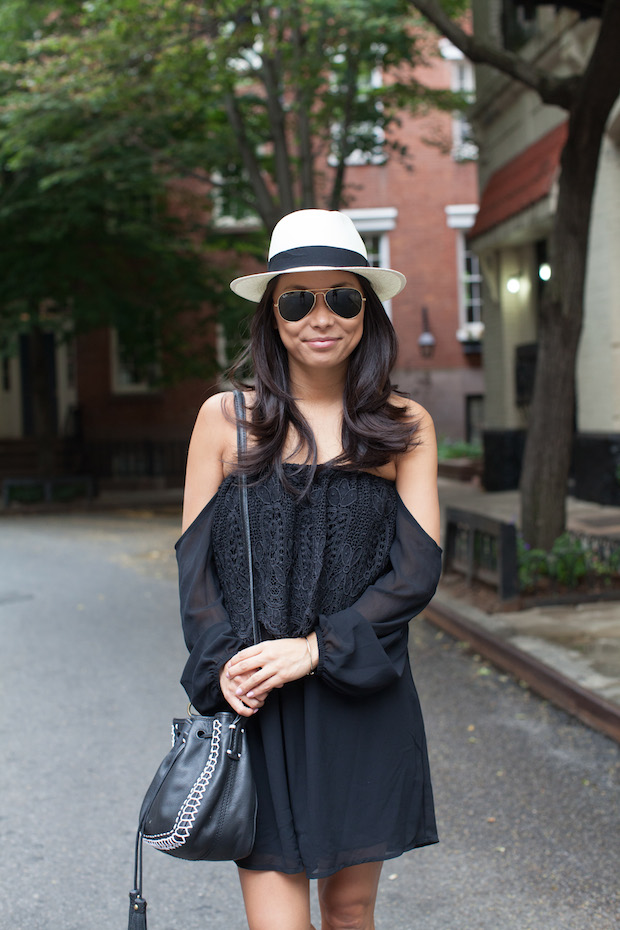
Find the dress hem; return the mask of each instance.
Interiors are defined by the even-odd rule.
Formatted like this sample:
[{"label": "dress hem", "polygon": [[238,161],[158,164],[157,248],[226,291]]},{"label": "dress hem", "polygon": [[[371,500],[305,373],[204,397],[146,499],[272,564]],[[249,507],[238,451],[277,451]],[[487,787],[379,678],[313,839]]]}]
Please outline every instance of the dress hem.
[{"label": "dress hem", "polygon": [[425,839],[416,841],[406,846],[400,851],[380,857],[371,857],[355,859],[345,865],[321,870],[295,869],[278,868],[264,869],[249,865],[242,865],[243,860],[235,861],[236,867],[251,871],[275,872],[290,875],[305,874],[308,879],[315,880],[326,878],[341,871],[346,868],[372,862],[383,862],[393,860],[414,849],[437,844],[439,840],[438,835],[434,835]]}]

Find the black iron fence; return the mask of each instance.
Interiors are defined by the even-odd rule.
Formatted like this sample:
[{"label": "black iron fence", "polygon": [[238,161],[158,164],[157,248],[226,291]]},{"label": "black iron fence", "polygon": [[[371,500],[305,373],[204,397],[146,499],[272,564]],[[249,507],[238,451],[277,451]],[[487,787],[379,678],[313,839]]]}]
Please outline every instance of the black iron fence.
[{"label": "black iron fence", "polygon": [[82,472],[93,475],[97,479],[125,479],[158,478],[163,479],[169,484],[183,482],[187,453],[187,442],[175,440],[157,441],[146,440],[142,441],[114,441],[85,442],[82,446]]},{"label": "black iron fence", "polygon": [[444,570],[462,573],[470,584],[474,579],[496,587],[501,600],[509,600],[517,596],[519,590],[516,537],[516,529],[514,525],[481,515],[454,508],[446,508],[446,527],[444,561]]},{"label": "black iron fence", "polygon": [[[85,441],[56,438],[42,460],[41,445],[33,439],[0,440],[0,485],[12,487],[11,495],[16,499],[28,494],[26,487],[36,481],[38,486],[50,481],[56,486],[59,482],[70,483],[71,478],[81,477],[88,478],[95,489],[102,482],[124,483],[129,486],[154,480],[166,486],[181,486],[184,479],[187,451],[187,440],[127,440]],[[35,493],[49,494],[44,488]]]}]

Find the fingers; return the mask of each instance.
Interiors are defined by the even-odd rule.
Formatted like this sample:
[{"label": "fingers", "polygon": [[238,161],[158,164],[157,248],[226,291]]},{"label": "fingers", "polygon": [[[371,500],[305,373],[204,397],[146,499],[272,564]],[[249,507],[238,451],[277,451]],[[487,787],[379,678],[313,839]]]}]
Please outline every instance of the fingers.
[{"label": "fingers", "polygon": [[224,676],[228,681],[236,684],[234,691],[235,696],[244,700],[259,697],[264,699],[271,690],[281,687],[288,682],[303,678],[308,672],[308,645],[305,638],[290,638],[273,641],[268,641],[241,651],[230,659],[223,671]]},{"label": "fingers", "polygon": [[239,679],[228,679],[223,668],[220,674],[220,687],[223,695],[226,701],[234,712],[246,717],[253,715],[263,706],[266,695],[252,695],[252,697],[242,694],[236,694],[239,687]]},{"label": "fingers", "polygon": [[271,688],[267,684],[274,675],[273,670],[266,666],[251,674],[237,675],[230,679],[236,685],[235,692],[238,696],[244,695],[251,697],[262,694],[266,695]]},{"label": "fingers", "polygon": [[233,677],[239,674],[244,674],[261,666],[260,658],[263,652],[262,644],[258,644],[242,650],[231,658],[226,664],[227,670],[231,673],[229,677]]},{"label": "fingers", "polygon": [[269,693],[275,688],[281,688],[284,682],[281,681],[278,676],[274,675],[263,680],[258,684],[253,685],[250,681],[240,684],[236,682],[235,696],[244,701],[249,702],[259,701],[263,704]]},{"label": "fingers", "polygon": [[224,697],[227,702],[234,712],[246,717],[252,716],[264,705],[264,699],[260,698],[250,698],[238,696],[233,691],[229,691],[222,689]]},{"label": "fingers", "polygon": [[264,699],[273,686],[267,684],[274,676],[275,671],[272,663],[262,656],[258,659],[265,665],[256,666],[257,657],[241,661],[230,660],[224,668],[224,674],[227,680],[234,685],[234,693],[239,697],[244,696],[251,697],[260,696]]}]

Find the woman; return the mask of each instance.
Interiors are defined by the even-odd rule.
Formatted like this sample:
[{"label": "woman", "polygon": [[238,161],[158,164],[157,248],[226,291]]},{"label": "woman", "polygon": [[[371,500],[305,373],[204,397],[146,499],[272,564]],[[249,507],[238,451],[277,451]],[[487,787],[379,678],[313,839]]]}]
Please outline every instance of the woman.
[{"label": "woman", "polygon": [[[273,232],[267,272],[235,279],[230,286],[239,295],[258,302],[250,344],[256,385],[245,393],[248,452],[238,464],[232,394],[211,396],[201,409],[189,447],[182,536],[177,546],[184,631],[190,655],[182,680],[194,707],[205,713],[228,707],[245,717],[259,802],[256,843],[252,854],[238,865],[250,930],[310,930],[309,878],[317,878],[323,930],[374,928],[374,908],[382,861],[437,840],[423,723],[407,654],[407,624],[432,598],[440,571],[435,429],[426,410],[392,390],[388,376],[396,354],[395,334],[380,301],[400,292],[406,280],[398,271],[368,267],[364,244],[349,218],[337,212],[305,209],[284,217]],[[257,615],[264,637],[252,646],[247,569],[244,562],[236,473],[247,473]]]}]

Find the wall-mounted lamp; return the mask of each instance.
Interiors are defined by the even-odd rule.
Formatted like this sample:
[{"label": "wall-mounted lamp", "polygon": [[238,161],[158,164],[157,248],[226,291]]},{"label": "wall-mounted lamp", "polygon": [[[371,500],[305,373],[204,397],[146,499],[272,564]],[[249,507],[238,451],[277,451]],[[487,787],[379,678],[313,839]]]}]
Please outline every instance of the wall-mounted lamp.
[{"label": "wall-mounted lamp", "polygon": [[546,282],[550,280],[552,271],[549,263],[544,262],[539,265],[538,274],[541,281]]},{"label": "wall-mounted lamp", "polygon": [[423,306],[421,309],[422,317],[422,332],[418,339],[418,345],[420,353],[423,358],[429,358],[433,356],[436,344],[435,338],[429,327],[427,307]]},{"label": "wall-mounted lamp", "polygon": [[511,275],[508,279],[506,284],[507,290],[512,294],[518,294],[521,288],[521,283],[520,276],[516,275]]}]

